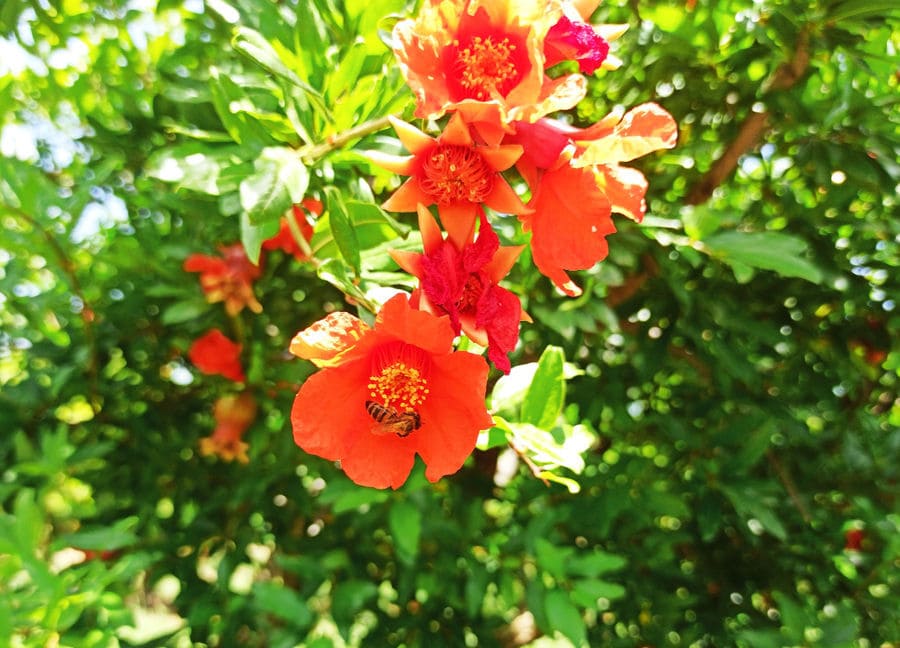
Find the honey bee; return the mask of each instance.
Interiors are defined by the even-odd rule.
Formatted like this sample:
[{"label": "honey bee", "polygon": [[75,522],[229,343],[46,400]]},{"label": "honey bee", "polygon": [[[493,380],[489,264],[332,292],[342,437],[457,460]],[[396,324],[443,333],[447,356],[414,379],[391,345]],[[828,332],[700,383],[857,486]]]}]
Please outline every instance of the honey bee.
[{"label": "honey bee", "polygon": [[405,437],[421,426],[420,415],[414,411],[400,413],[392,408],[380,404],[374,401],[367,400],[365,404],[367,412],[375,422],[379,423],[384,432],[392,432],[401,437]]}]

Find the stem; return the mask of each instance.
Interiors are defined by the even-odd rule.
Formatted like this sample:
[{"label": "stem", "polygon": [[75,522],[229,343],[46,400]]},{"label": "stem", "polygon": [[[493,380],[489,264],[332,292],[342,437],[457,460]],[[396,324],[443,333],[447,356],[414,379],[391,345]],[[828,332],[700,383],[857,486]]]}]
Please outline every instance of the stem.
[{"label": "stem", "polygon": [[94,415],[100,412],[98,380],[99,356],[95,332],[93,326],[94,312],[87,300],[79,280],[75,272],[75,265],[71,258],[53,234],[31,215],[21,209],[2,202],[1,207],[28,223],[43,236],[57,258],[63,273],[67,276],[73,293],[79,298],[82,303],[81,317],[84,324],[84,333],[90,352],[88,361],[87,372],[89,380],[90,404]]},{"label": "stem", "polygon": [[322,142],[301,147],[298,151],[300,158],[306,163],[311,163],[332,151],[342,147],[352,141],[386,128],[390,125],[390,116],[384,116],[376,119],[370,120],[344,131],[330,135]]}]

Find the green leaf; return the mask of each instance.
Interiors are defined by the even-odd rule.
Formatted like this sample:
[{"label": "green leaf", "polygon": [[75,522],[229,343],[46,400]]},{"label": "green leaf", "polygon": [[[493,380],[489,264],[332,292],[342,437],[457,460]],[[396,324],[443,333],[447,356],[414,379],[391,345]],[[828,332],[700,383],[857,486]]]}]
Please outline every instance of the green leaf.
[{"label": "green leaf", "polygon": [[562,348],[554,346],[548,346],[541,355],[536,372],[526,395],[521,414],[521,421],[545,429],[552,429],[563,407],[565,398],[565,384],[564,371],[565,357]]},{"label": "green leaf", "polygon": [[627,564],[627,560],[620,556],[600,551],[596,551],[585,555],[576,555],[566,564],[567,572],[573,576],[591,576],[596,577],[611,571],[619,570]]},{"label": "green leaf", "polygon": [[96,528],[89,528],[65,535],[58,539],[57,543],[78,548],[84,550],[109,551],[119,549],[133,545],[137,542],[138,538],[132,529],[136,527],[139,521],[137,517],[131,517],[118,521],[111,526]]},{"label": "green leaf", "polygon": [[563,579],[566,572],[566,563],[571,557],[575,550],[571,547],[561,547],[554,544],[543,538],[540,537],[535,540],[534,547],[537,564],[544,570],[557,579]]},{"label": "green leaf", "polygon": [[581,454],[594,443],[595,437],[585,426],[580,425],[560,430],[561,440],[549,431],[526,423],[508,423],[502,419],[496,419],[497,425],[506,430],[511,444],[519,451],[526,454],[539,467],[549,470],[559,467],[565,467],[579,475],[584,468],[586,463]]},{"label": "green leaf", "polygon": [[421,533],[421,513],[415,505],[408,501],[400,501],[390,507],[389,516],[389,524],[393,540],[399,556],[405,563],[413,563],[418,553],[419,541]]},{"label": "green leaf", "polygon": [[303,628],[310,625],[313,620],[313,615],[306,602],[295,592],[284,585],[280,585],[273,582],[266,581],[254,583],[252,590],[253,599],[256,606],[261,610],[286,621],[295,627]]},{"label": "green leaf", "polygon": [[360,264],[360,255],[359,244],[354,227],[340,191],[332,186],[325,189],[325,194],[331,232],[344,260],[349,264],[355,275],[359,276]]},{"label": "green leaf", "polygon": [[332,612],[335,619],[339,624],[351,621],[355,613],[361,609],[369,599],[374,598],[377,593],[376,585],[368,581],[353,579],[336,584],[332,598]]},{"label": "green leaf", "polygon": [[785,276],[798,277],[814,283],[820,283],[823,278],[821,270],[810,261],[802,257],[808,246],[806,242],[798,237],[778,232],[746,232],[728,231],[714,234],[708,237],[703,242],[706,251],[730,264],[742,264],[753,267],[775,271]]},{"label": "green leaf", "polygon": [[239,178],[237,174],[226,172],[233,167],[240,165],[237,147],[218,149],[193,143],[163,149],[150,157],[145,168],[147,175],[163,181],[175,184],[180,188],[216,196],[238,189]]},{"label": "green leaf", "polygon": [[587,641],[586,627],[581,615],[565,591],[556,589],[549,591],[546,595],[544,602],[546,617],[551,630],[558,631],[567,637],[577,646],[581,646]]},{"label": "green leaf", "polygon": [[206,301],[197,299],[178,301],[165,308],[162,313],[161,318],[162,324],[167,325],[179,324],[185,322],[198,318],[210,310],[210,306]]},{"label": "green leaf", "polygon": [[308,87],[281,59],[275,49],[264,36],[257,31],[244,26],[238,26],[235,30],[232,40],[232,44],[236,50],[240,52],[269,72],[284,79],[297,86]]},{"label": "green leaf", "polygon": [[282,147],[267,147],[254,162],[254,173],[240,182],[240,199],[242,208],[247,212],[249,221],[254,224],[259,225],[278,219],[294,204],[302,201],[308,187],[309,177],[306,167],[292,150]]},{"label": "green leaf", "polygon": [[240,217],[241,240],[249,260],[254,264],[258,266],[262,243],[277,234],[279,230],[279,221],[274,219],[260,224],[256,224],[252,223],[247,212],[242,210]]},{"label": "green leaf", "polygon": [[827,16],[830,21],[836,23],[840,23],[857,18],[876,17],[885,17],[888,15],[898,16],[898,6],[895,0],[851,0],[837,5]]},{"label": "green leaf", "polygon": [[574,582],[572,587],[571,596],[574,603],[586,608],[596,608],[598,599],[603,598],[613,600],[624,597],[626,593],[626,589],[621,585],[598,579],[579,579]]}]

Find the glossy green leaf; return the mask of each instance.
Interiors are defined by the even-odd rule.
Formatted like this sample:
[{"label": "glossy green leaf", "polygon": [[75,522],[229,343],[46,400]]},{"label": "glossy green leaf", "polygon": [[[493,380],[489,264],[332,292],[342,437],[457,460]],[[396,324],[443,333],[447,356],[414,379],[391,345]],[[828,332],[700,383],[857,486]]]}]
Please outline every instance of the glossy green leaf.
[{"label": "glossy green leaf", "polygon": [[584,620],[566,592],[558,589],[554,589],[547,592],[544,602],[545,611],[549,627],[553,631],[557,631],[570,639],[575,646],[581,646],[587,641],[587,634]]},{"label": "glossy green leaf", "polygon": [[704,239],[703,244],[708,251],[728,263],[741,264],[753,267],[775,271],[785,276],[802,278],[814,283],[819,283],[824,278],[821,270],[804,256],[808,246],[804,240],[792,235],[775,232],[744,232],[729,231],[714,234]]},{"label": "glossy green leaf", "polygon": [[360,249],[355,229],[346,205],[340,192],[330,186],[326,191],[326,208],[328,212],[331,232],[344,260],[349,264],[355,275],[359,276],[360,266]]},{"label": "glossy green leaf", "polygon": [[297,155],[289,149],[278,147],[270,147],[263,150],[254,163],[254,172],[240,183],[240,194],[241,206],[247,213],[250,223],[260,225],[278,219],[294,204],[302,202],[309,183],[308,171]]},{"label": "glossy green leaf", "polygon": [[545,429],[552,429],[562,409],[565,398],[565,380],[563,371],[565,360],[564,352],[560,347],[548,346],[541,355],[536,372],[527,393],[522,407],[521,420],[526,423]]},{"label": "glossy green leaf", "polygon": [[422,526],[421,512],[414,504],[408,501],[400,501],[391,505],[388,518],[392,537],[399,556],[405,562],[410,563],[414,562],[419,550],[419,542]]}]

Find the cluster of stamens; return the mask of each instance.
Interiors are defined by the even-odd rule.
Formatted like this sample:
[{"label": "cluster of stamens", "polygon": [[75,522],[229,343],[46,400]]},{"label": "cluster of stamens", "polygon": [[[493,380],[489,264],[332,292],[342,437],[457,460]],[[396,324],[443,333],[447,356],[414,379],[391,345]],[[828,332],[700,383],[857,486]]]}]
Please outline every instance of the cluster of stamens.
[{"label": "cluster of stamens", "polygon": [[370,376],[368,386],[370,397],[374,400],[401,413],[415,411],[425,400],[429,393],[428,382],[420,370],[401,361],[396,361],[384,367],[377,373]]},{"label": "cluster of stamens", "polygon": [[444,204],[462,201],[477,203],[483,202],[493,189],[496,173],[473,146],[439,145],[424,160],[419,181],[422,189],[432,197],[437,204]]},{"label": "cluster of stamens", "polygon": [[454,41],[453,45],[458,48],[455,66],[460,83],[467,97],[481,101],[489,100],[495,92],[503,96],[514,86],[521,76],[513,59],[514,52],[518,48],[505,37],[496,41],[492,36],[474,36],[465,47],[460,47],[459,41]]}]

